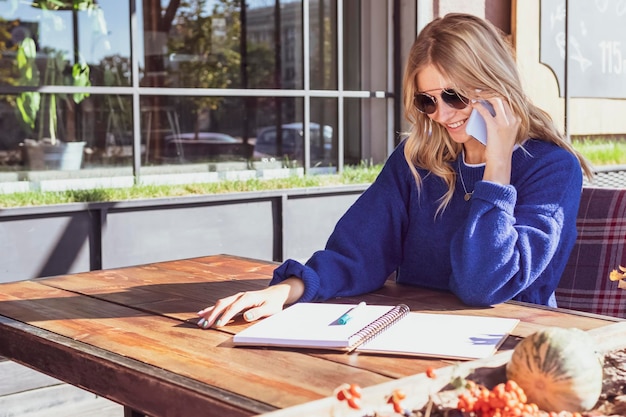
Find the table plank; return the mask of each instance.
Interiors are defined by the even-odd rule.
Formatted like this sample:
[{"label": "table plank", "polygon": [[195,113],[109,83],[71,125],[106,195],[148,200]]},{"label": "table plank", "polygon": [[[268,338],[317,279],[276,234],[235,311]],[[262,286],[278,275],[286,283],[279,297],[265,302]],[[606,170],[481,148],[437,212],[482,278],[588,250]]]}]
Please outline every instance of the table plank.
[{"label": "table plank", "polygon": [[89,272],[43,279],[38,281],[42,284],[90,296],[163,315],[180,319],[189,318],[189,313],[194,313],[219,299],[237,292],[265,288],[268,284],[276,264],[227,255],[217,256],[165,262],[122,268]]},{"label": "table plank", "polygon": [[189,415],[206,415],[206,410],[215,410],[216,415],[235,417],[249,416],[255,409],[257,414],[274,408],[181,376],[169,371],[161,369],[72,340],[60,335],[0,316],[0,350],[15,361],[52,376],[146,414],[156,416],[173,416],[189,413]]}]

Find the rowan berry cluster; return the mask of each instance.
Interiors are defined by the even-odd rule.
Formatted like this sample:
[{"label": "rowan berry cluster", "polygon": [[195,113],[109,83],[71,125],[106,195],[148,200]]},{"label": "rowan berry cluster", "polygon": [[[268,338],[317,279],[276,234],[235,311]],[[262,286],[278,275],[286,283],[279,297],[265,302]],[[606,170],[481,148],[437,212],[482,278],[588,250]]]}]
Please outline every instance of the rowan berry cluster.
[{"label": "rowan berry cluster", "polygon": [[350,384],[344,383],[335,389],[335,396],[340,402],[345,400],[349,407],[353,409],[360,409],[362,392],[360,386],[356,384]]},{"label": "rowan berry cluster", "polygon": [[475,383],[472,381],[468,381],[466,390],[461,393],[458,397],[457,409],[463,412],[482,417],[541,417],[545,416],[552,417],[581,417],[580,413],[561,412],[559,413],[553,412],[547,413],[540,410],[537,405],[533,403],[529,403],[526,395],[521,387],[514,380],[509,380],[504,383],[498,384],[490,390],[483,386]]},{"label": "rowan berry cluster", "polygon": [[[558,412],[547,412],[539,409],[537,405],[529,402],[524,390],[513,380],[508,380],[489,389],[470,380],[465,380],[465,389],[457,396],[457,406],[451,405],[443,407],[449,411],[455,410],[469,417],[582,417],[581,413],[564,411]],[[345,401],[351,409],[356,410],[361,408],[362,391],[358,384],[342,384],[335,391],[335,397],[341,402]],[[406,410],[402,404],[407,396],[402,389],[395,389],[386,399],[387,404],[391,404],[395,413],[405,416],[431,416],[430,410],[423,414],[421,410]],[[432,379],[438,378],[433,368],[429,368],[426,372],[427,376]],[[376,417],[380,415],[376,412],[372,414],[368,414],[363,417]]]}]

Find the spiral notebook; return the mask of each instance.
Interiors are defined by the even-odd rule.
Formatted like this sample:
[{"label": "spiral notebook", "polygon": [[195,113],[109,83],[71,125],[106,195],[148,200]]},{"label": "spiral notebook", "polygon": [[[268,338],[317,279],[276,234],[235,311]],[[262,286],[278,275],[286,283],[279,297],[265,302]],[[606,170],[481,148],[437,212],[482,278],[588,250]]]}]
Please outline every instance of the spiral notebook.
[{"label": "spiral notebook", "polygon": [[357,305],[324,303],[297,303],[270,317],[263,319],[235,335],[233,341],[235,345],[266,346],[341,350],[351,352],[420,356],[470,360],[488,357],[494,354],[520,320],[507,318],[436,313],[410,312],[409,307],[403,304],[392,306],[368,305],[359,307],[346,324],[339,324],[339,319]]}]

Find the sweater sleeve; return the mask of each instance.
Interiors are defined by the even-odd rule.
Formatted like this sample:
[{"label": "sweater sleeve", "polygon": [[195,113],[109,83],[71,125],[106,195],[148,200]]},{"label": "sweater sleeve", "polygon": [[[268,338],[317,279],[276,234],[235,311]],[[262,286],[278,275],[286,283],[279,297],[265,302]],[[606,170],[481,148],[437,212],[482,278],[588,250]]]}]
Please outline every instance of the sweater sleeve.
[{"label": "sweater sleeve", "polygon": [[297,301],[322,301],[334,297],[357,295],[373,291],[381,287],[389,275],[398,267],[402,253],[402,243],[408,220],[408,201],[410,197],[411,187],[415,187],[415,182],[404,158],[403,146],[399,146],[391,155],[377,178],[372,184],[343,215],[336,225],[324,249],[314,253],[310,259],[303,265],[292,259],[287,260],[275,270],[270,286],[276,284],[291,276],[296,276],[303,280],[305,287],[304,295]]},{"label": "sweater sleeve", "polygon": [[482,181],[476,183],[468,217],[462,228],[454,236],[451,243],[452,274],[449,287],[461,300],[470,305],[492,305],[512,299],[518,299],[535,303],[545,303],[547,298],[551,298],[576,236],[575,222],[582,188],[582,175],[580,165],[573,155],[563,151],[532,165],[515,187]]}]

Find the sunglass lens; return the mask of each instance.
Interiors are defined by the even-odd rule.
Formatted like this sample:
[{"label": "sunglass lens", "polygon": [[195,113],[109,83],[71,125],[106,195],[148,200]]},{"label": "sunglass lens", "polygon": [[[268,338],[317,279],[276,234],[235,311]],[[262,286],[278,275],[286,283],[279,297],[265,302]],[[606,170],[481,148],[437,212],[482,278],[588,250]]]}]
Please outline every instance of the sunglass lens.
[{"label": "sunglass lens", "polygon": [[469,104],[469,100],[455,91],[453,90],[447,90],[443,89],[441,95],[441,97],[444,102],[450,106],[458,110],[463,109]]},{"label": "sunglass lens", "polygon": [[429,95],[422,93],[417,93],[414,98],[414,103],[417,109],[421,112],[427,114],[431,114],[435,112],[437,106],[435,101],[433,97]]}]

